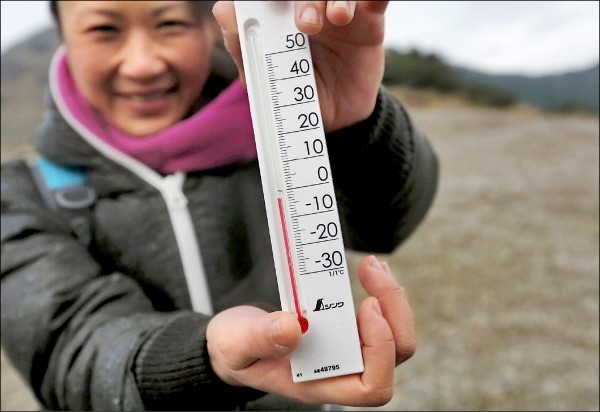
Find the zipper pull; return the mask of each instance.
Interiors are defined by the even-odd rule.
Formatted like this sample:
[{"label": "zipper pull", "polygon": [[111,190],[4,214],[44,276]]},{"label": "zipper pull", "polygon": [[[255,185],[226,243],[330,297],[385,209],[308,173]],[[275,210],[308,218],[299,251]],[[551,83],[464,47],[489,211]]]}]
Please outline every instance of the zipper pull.
[{"label": "zipper pull", "polygon": [[162,180],[161,190],[169,203],[169,205],[173,207],[182,208],[187,207],[188,202],[186,197],[182,190],[184,180],[185,176],[182,172],[178,172],[171,175],[165,176]]}]

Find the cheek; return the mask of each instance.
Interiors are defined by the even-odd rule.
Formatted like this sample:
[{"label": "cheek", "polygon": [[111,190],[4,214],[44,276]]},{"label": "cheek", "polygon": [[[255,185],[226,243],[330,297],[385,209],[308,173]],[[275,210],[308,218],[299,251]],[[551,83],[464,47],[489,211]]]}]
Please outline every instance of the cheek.
[{"label": "cheek", "polygon": [[207,78],[210,71],[210,61],[205,60],[195,61],[195,64],[191,64],[185,68],[185,72],[183,75],[185,78],[185,83],[189,86],[197,89],[198,87],[202,88]]},{"label": "cheek", "polygon": [[78,51],[77,49],[69,51],[68,61],[70,70],[78,89],[92,105],[96,105],[107,98],[108,88],[111,70],[107,64],[107,60],[99,56],[98,53],[92,53],[88,50]]},{"label": "cheek", "polygon": [[202,48],[196,45],[184,50],[179,55],[177,65],[184,84],[184,92],[187,94],[199,95],[203,88],[206,80],[210,72],[211,66],[211,61],[212,47],[204,44]]}]

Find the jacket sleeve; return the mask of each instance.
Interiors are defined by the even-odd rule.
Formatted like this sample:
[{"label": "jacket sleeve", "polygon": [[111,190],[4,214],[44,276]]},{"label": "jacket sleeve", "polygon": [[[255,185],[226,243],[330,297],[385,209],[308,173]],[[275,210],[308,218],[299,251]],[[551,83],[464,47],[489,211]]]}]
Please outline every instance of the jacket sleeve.
[{"label": "jacket sleeve", "polygon": [[1,177],[1,311],[2,343],[4,350],[46,408],[57,410],[227,409],[259,395],[256,391],[231,387],[220,381],[211,369],[206,347],[205,330],[210,318],[188,311],[161,313],[155,311],[139,284],[121,273],[105,273],[86,248],[73,237],[65,221],[45,209],[24,161],[2,164]]},{"label": "jacket sleeve", "polygon": [[345,245],[350,249],[379,253],[390,253],[415,230],[425,216],[433,201],[438,179],[438,162],[435,154],[424,134],[417,128],[400,102],[382,88],[378,95],[375,109],[369,118],[355,125],[327,134],[327,141]]}]

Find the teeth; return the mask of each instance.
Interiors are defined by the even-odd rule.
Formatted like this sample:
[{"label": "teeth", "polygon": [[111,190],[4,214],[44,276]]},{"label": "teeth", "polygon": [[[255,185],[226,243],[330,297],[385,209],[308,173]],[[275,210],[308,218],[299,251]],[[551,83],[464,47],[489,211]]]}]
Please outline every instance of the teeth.
[{"label": "teeth", "polygon": [[166,93],[160,92],[156,93],[141,95],[131,95],[128,97],[132,100],[137,101],[146,101],[159,99],[165,96]]}]

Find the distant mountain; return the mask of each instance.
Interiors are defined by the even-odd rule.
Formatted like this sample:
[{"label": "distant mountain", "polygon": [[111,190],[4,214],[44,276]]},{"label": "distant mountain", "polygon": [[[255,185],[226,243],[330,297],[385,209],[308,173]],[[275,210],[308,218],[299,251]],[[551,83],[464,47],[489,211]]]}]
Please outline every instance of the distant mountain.
[{"label": "distant mountain", "polygon": [[455,72],[463,81],[482,84],[503,89],[509,92],[525,103],[529,103],[550,110],[560,110],[579,107],[593,112],[598,113],[600,108],[599,99],[599,65],[597,64],[587,69],[569,72],[563,74],[537,77],[514,75],[493,75],[455,66]]},{"label": "distant mountain", "polygon": [[536,77],[520,75],[505,76],[488,74],[462,67],[451,66],[435,54],[425,53],[415,49],[405,51],[387,49],[384,75],[383,80],[386,85],[397,85],[417,89],[432,89],[445,93],[454,93],[462,95],[470,102],[481,105],[499,108],[508,107],[517,102],[527,103],[550,111],[567,112],[586,112],[599,113],[599,68],[598,64],[584,70],[579,70],[557,75]]}]

